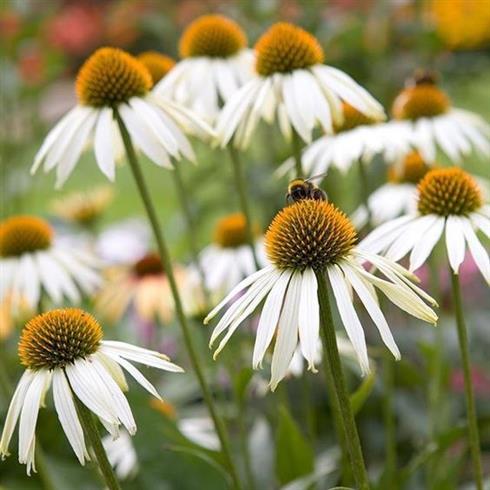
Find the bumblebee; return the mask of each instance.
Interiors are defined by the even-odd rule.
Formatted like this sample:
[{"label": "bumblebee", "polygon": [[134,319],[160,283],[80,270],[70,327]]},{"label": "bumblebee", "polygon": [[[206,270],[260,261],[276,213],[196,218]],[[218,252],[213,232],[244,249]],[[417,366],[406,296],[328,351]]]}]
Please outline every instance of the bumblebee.
[{"label": "bumblebee", "polygon": [[313,179],[322,176],[316,176],[309,179],[304,179],[298,178],[291,181],[288,186],[288,191],[286,197],[286,201],[288,205],[307,199],[325,201],[327,200],[327,196],[324,191],[311,181]]}]

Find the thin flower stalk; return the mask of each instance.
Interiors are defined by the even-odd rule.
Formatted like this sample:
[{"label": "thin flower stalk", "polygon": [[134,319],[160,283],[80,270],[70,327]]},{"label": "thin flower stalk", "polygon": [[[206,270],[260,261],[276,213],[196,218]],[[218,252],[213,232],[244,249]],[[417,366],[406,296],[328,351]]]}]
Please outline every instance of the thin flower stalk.
[{"label": "thin flower stalk", "polygon": [[322,338],[324,344],[324,348],[327,354],[325,357],[333,377],[335,389],[339,404],[340,411],[346,436],[346,443],[351,459],[351,467],[357,484],[360,490],[368,490],[370,486],[359,437],[343,373],[337,345],[335,329],[333,322],[328,292],[328,287],[326,278],[322,273],[316,274],[318,285],[318,300],[319,298]]},{"label": "thin flower stalk", "polygon": [[167,274],[175,304],[176,315],[182,330],[187,351],[200,386],[204,399],[214,423],[221,445],[224,458],[235,488],[241,488],[240,481],[236,470],[224,424],[215,407],[212,395],[207,384],[196,349],[192,340],[192,336],[184,310],[174,274],[169,252],[148,189],[132,144],[131,138],[119,113],[115,111],[116,120],[119,127],[129,163],[153,231],[162,263]]}]

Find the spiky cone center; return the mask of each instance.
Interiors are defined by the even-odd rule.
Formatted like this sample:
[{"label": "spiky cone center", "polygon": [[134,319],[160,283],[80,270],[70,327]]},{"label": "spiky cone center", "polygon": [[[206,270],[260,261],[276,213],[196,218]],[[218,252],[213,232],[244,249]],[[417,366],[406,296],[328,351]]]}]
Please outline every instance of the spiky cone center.
[{"label": "spiky cone center", "polygon": [[76,93],[81,104],[94,107],[113,106],[127,101],[133,97],[147,95],[153,84],[152,77],[148,69],[134,57],[120,49],[106,47],[99,49],[92,54],[82,66],[78,74],[76,82]]},{"label": "spiky cone center", "polygon": [[314,65],[323,63],[324,59],[324,52],[317,39],[312,35],[306,31],[294,25],[283,22],[275,24],[268,29],[257,42],[255,46],[256,56],[256,70],[259,75],[265,76],[269,76],[275,73],[287,73],[295,70],[307,68]]},{"label": "spiky cone center", "polygon": [[18,348],[18,353],[22,364],[32,370],[62,368],[78,359],[83,359],[96,352],[103,336],[102,330],[96,319],[88,313],[78,308],[67,308],[53,310],[36,316],[27,323],[22,331]]},{"label": "spiky cone center", "polygon": [[137,58],[148,70],[152,78],[153,84],[154,85],[160,81],[175,65],[175,60],[172,58],[156,51],[147,51],[139,54]]},{"label": "spiky cone center", "polygon": [[431,168],[422,157],[419,152],[415,151],[405,156],[404,160],[401,166],[394,165],[388,168],[388,181],[394,183],[401,184],[405,183],[418,184],[420,180],[424,177]]},{"label": "spiky cone center", "polygon": [[434,117],[446,113],[450,108],[450,101],[448,97],[435,83],[423,79],[417,82],[413,86],[409,86],[402,90],[394,100],[392,109],[393,117],[399,120],[415,120],[424,117]]},{"label": "spiky cone center", "polygon": [[186,28],[181,37],[179,43],[179,50],[181,58],[196,57],[204,57],[227,58],[235,55],[247,46],[247,38],[244,32],[236,22],[222,15],[204,15],[195,20]]},{"label": "spiky cone center", "polygon": [[136,277],[140,278],[150,276],[156,276],[164,274],[164,268],[160,258],[157,254],[153,253],[149,253],[137,261],[133,266],[133,271]]},{"label": "spiky cone center", "polygon": [[457,215],[466,215],[475,211],[483,205],[483,199],[481,191],[475,180],[468,174],[459,168],[446,168],[444,169],[436,169],[428,172],[418,185],[419,196],[418,201],[418,210],[422,215],[435,214],[442,216]]},{"label": "spiky cone center", "polygon": [[[224,248],[236,248],[244,245],[248,243],[247,236],[247,225],[245,216],[241,213],[234,213],[219,220],[214,231],[214,242]],[[258,226],[253,226],[253,230],[254,234],[258,234],[259,232]]]},{"label": "spiky cone center", "polygon": [[376,120],[365,115],[349,104],[343,101],[342,106],[343,116],[343,120],[342,124],[336,124],[334,128],[336,133],[351,130],[359,126],[375,124]]},{"label": "spiky cone center", "polygon": [[47,249],[51,246],[53,239],[53,230],[49,224],[45,220],[32,216],[16,216],[7,219],[0,223],[0,257],[18,257],[25,253],[30,253]]},{"label": "spiky cone center", "polygon": [[357,239],[357,234],[354,227],[346,215],[329,202],[313,200],[303,200],[286,207],[277,214],[270,225],[265,236],[265,245],[268,258],[275,266],[281,269],[289,268],[300,270],[310,267],[317,271],[324,271],[328,265],[335,263],[349,255]]}]

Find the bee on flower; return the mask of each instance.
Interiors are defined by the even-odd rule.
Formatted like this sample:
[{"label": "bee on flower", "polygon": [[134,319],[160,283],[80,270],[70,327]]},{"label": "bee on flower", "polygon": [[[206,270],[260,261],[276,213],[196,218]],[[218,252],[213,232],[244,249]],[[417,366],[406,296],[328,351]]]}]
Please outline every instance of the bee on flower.
[{"label": "bee on flower", "polygon": [[408,79],[405,88],[398,94],[393,103],[392,111],[394,119],[385,125],[393,128],[393,137],[406,138],[408,129],[409,140],[412,144],[422,155],[425,160],[429,162],[435,161],[438,148],[448,156],[453,163],[461,163],[463,157],[470,155],[473,150],[487,157],[490,156],[490,127],[482,117],[472,112],[463,109],[452,107],[451,101],[447,94],[437,85],[437,79],[433,73],[425,71],[417,71],[412,78]]},{"label": "bee on flower", "polygon": [[89,458],[81,413],[93,412],[113,438],[118,438],[121,424],[132,436],[136,431],[136,425],[130,406],[123,392],[129,389],[124,371],[128,372],[140,385],[156,398],[160,398],[155,388],[131,362],[139,363],[169,372],[183,372],[180,367],[172,363],[162,354],[122,342],[103,340],[102,328],[95,318],[85,311],[74,308],[51,310],[35,317],[27,323],[22,332],[19,344],[19,359],[26,369],[16,388],[8,410],[0,442],[0,453],[3,458],[9,455],[9,444],[16,426],[19,422],[19,462],[26,465],[28,474],[35,469],[36,426],[40,408],[43,404],[46,393],[52,386],[55,409],[64,432],[80,463],[84,465]]},{"label": "bee on flower", "polygon": [[[299,346],[310,370],[315,371],[319,338],[320,314],[318,283],[328,278],[343,325],[355,351],[363,373],[369,372],[369,363],[363,327],[355,310],[352,292],[356,293],[379,331],[383,341],[397,359],[401,356],[377,299],[376,288],[382,292],[397,306],[412,315],[430,323],[437,322],[437,315],[424,301],[435,304],[434,300],[413,283],[417,278],[401,266],[380,256],[366,252],[356,246],[357,234],[350,220],[332,204],[324,200],[303,199],[285,208],[276,215],[265,236],[265,248],[270,264],[241,281],[206,317],[205,324],[225,308],[224,313],[213,331],[210,341],[210,347],[223,335],[214,355],[216,357],[240,325],[259,308],[261,312],[256,334],[252,363],[254,368],[259,367],[274,337],[275,344],[272,356],[270,385],[273,391],[287,373],[295,350]],[[378,277],[364,268],[366,261],[375,266],[384,277]]]}]

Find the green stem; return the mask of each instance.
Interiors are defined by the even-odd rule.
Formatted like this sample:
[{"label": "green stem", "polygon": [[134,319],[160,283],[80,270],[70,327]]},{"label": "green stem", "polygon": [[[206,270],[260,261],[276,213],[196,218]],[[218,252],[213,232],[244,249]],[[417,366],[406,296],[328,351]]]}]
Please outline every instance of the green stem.
[{"label": "green stem", "polygon": [[327,388],[332,416],[333,424],[337,439],[341,452],[342,481],[344,485],[348,485],[352,476],[351,470],[352,466],[349,451],[347,447],[346,436],[340,404],[336,389],[334,377],[332,373],[330,364],[326,360],[328,353],[324,353],[324,362],[322,362],[324,369],[324,375]]},{"label": "green stem", "polygon": [[336,335],[328,294],[328,287],[325,273],[320,272],[316,274],[318,282],[318,296],[320,307],[320,314],[322,334],[324,345],[325,353],[324,357],[329,365],[337,396],[346,436],[346,444],[350,455],[352,471],[357,484],[360,490],[368,490],[370,487],[359,437],[342,369],[340,357],[337,346]]},{"label": "green stem", "polygon": [[449,270],[451,277],[452,291],[461,358],[463,367],[466,404],[468,424],[469,445],[473,463],[475,481],[477,490],[483,490],[483,475],[480,451],[480,444],[474,397],[474,392],[470,364],[467,333],[462,304],[460,284],[458,275],[453,273],[450,266]]},{"label": "green stem", "polygon": [[44,452],[39,444],[36,444],[35,454],[36,464],[36,469],[43,486],[43,490],[55,490],[57,487],[54,482],[54,479],[52,478],[50,469],[45,457]]},{"label": "green stem", "polygon": [[397,468],[396,428],[393,403],[394,385],[394,360],[390,352],[386,351],[383,356],[383,373],[384,385],[383,408],[383,413],[385,433],[385,475],[384,486],[393,490],[398,489]]},{"label": "green stem", "polygon": [[[433,355],[430,365],[428,388],[429,424],[430,440],[435,444],[440,430],[444,426],[444,416],[442,403],[443,395],[443,370],[444,354],[443,349],[444,345],[443,326],[439,325],[433,332]],[[429,271],[429,283],[432,296],[439,302],[441,298],[440,285],[438,274],[438,265],[434,256],[430,256],[428,261]],[[429,489],[436,489],[440,465],[443,469],[445,464],[441,463],[441,455],[435,454],[430,460],[427,466],[427,485]]]},{"label": "green stem", "polygon": [[366,210],[367,215],[366,228],[367,232],[371,231],[373,226],[372,213],[369,204],[369,198],[370,192],[369,182],[364,162],[359,157],[358,162],[358,167],[361,186],[361,193],[362,203]]},{"label": "green stem", "polygon": [[173,174],[177,190],[178,197],[183,211],[187,226],[188,232],[188,238],[192,261],[198,272],[201,284],[205,302],[204,309],[208,312],[211,303],[209,290],[206,283],[206,279],[203,267],[199,257],[197,242],[197,235],[195,222],[189,199],[188,198],[189,194],[186,188],[181,171],[179,161],[174,166]]},{"label": "green stem", "polygon": [[244,177],[241,159],[237,150],[236,150],[231,143],[228,147],[232,163],[236,190],[238,191],[241,209],[246,221],[246,230],[247,240],[251,250],[255,266],[258,271],[261,268],[257,257],[253,233],[250,209],[248,199],[248,195],[245,177]]},{"label": "green stem", "polygon": [[216,409],[211,392],[207,384],[204,374],[184,311],[180,295],[174,273],[171,259],[163,233],[158,221],[157,215],[132,144],[130,136],[118,112],[114,112],[121,134],[130,166],[152,228],[161,260],[169,282],[175,306],[176,315],[182,331],[187,351],[201,389],[203,396],[221,443],[222,453],[235,488],[240,489],[241,487],[237,472],[234,463],[224,424]]},{"label": "green stem", "polygon": [[84,432],[93,450],[97,462],[105,482],[109,490],[122,490],[109,461],[106,453],[101,441],[100,435],[94,418],[92,414],[78,398],[75,394],[73,396]]},{"label": "green stem", "polygon": [[301,139],[299,135],[294,128],[292,131],[292,149],[295,165],[296,178],[300,179],[304,177],[303,168],[302,169],[301,148],[302,144]]}]

